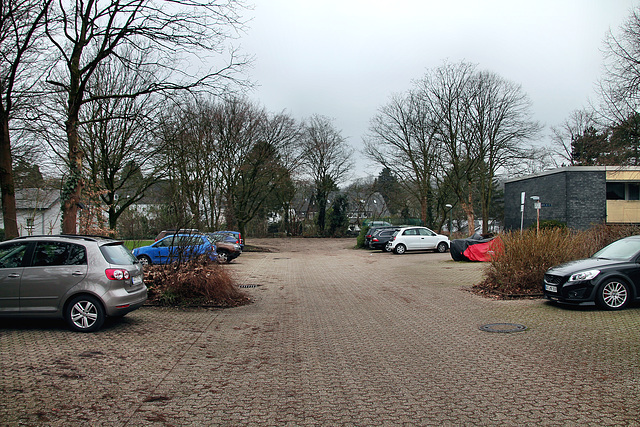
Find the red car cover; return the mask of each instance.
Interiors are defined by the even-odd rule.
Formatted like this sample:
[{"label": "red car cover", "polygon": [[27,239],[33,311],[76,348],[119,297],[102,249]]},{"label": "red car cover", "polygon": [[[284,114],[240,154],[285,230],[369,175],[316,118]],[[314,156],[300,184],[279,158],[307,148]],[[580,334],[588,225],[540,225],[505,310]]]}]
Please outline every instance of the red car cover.
[{"label": "red car cover", "polygon": [[484,238],[474,235],[475,236],[465,239],[457,239],[452,241],[450,251],[452,258],[457,261],[478,261],[485,262],[490,261],[495,255],[503,250],[502,241],[498,238]]}]

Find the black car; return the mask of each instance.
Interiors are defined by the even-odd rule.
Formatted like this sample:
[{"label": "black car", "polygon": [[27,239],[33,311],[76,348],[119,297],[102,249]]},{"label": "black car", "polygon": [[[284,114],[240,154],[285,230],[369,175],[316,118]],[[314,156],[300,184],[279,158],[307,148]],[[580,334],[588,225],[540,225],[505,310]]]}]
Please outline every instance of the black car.
[{"label": "black car", "polygon": [[545,297],[553,301],[565,303],[587,305],[596,304],[604,309],[615,310],[624,308],[632,301],[638,299],[640,287],[640,236],[631,236],[614,242],[597,252],[590,258],[569,262],[549,269],[544,276],[543,290]]},{"label": "black car", "polygon": [[381,250],[386,251],[386,247],[387,243],[393,236],[396,231],[400,229],[399,227],[395,227],[391,228],[386,228],[376,229],[372,235],[369,241],[369,247],[372,249],[377,249]]},{"label": "black car", "polygon": [[384,225],[382,226],[373,226],[368,229],[365,235],[364,247],[370,247],[370,243],[374,234],[378,231],[380,230],[387,229],[392,229],[397,230],[399,227],[391,225]]}]

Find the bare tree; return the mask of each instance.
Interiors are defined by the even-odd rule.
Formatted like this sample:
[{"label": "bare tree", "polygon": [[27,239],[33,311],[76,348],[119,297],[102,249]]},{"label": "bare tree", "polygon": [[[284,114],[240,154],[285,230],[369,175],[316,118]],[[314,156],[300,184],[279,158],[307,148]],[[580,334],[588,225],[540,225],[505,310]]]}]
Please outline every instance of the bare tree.
[{"label": "bare tree", "polygon": [[201,99],[190,104],[184,103],[170,114],[163,122],[164,163],[175,185],[176,198],[185,202],[184,211],[188,211],[193,217],[193,225],[198,227],[217,228],[219,212],[224,212],[226,227],[237,228],[242,234],[249,222],[261,213],[270,199],[276,194],[285,197],[293,169],[300,163],[295,148],[298,142],[299,129],[295,121],[287,115],[281,114],[271,115],[261,107],[242,97],[230,96],[218,102]]},{"label": "bare tree", "polygon": [[163,113],[161,121],[159,136],[160,155],[158,163],[164,167],[164,174],[169,179],[171,208],[176,217],[171,220],[182,226],[187,225],[192,228],[210,227],[214,220],[216,195],[220,184],[216,168],[216,152],[218,143],[214,129],[214,109],[211,103],[203,99],[184,99]]},{"label": "bare tree", "polygon": [[317,223],[320,234],[324,233],[325,225],[328,195],[335,189],[340,181],[347,176],[353,164],[352,158],[353,150],[349,147],[339,131],[334,128],[330,118],[318,115],[314,115],[304,123],[301,139],[302,147],[302,161],[306,172],[313,180],[315,187],[315,198],[318,208],[318,214]]},{"label": "bare tree", "polygon": [[[80,117],[83,106],[98,99],[124,97],[134,98],[146,93],[202,88],[217,90],[245,61],[237,59],[232,52],[226,64],[200,74],[192,63],[201,63],[213,54],[221,53],[232,30],[242,27],[236,11],[242,4],[235,0],[225,2],[188,0],[177,2],[154,2],[150,0],[91,0],[87,2],[77,0],[68,4],[60,2],[58,10],[49,16],[47,33],[51,42],[60,55],[61,66],[49,76],[48,82],[66,96],[65,125],[69,173],[63,189],[63,233],[76,233],[77,206],[80,201],[83,184],[82,173],[84,155],[79,138]],[[100,64],[109,58],[116,58],[126,68],[134,69],[137,64],[132,64],[124,54],[125,48],[144,53],[143,57],[157,68],[149,84],[133,93],[109,93],[97,95],[88,91],[91,79]],[[52,25],[60,22],[61,31],[56,31]]]},{"label": "bare tree", "polygon": [[6,238],[17,237],[19,233],[16,219],[15,188],[12,169],[12,155],[10,119],[16,116],[22,106],[27,104],[35,95],[33,88],[44,69],[40,64],[42,59],[38,46],[42,36],[45,19],[51,0],[38,1],[32,0],[3,0],[0,4],[0,80],[0,189],[2,197],[2,211]]},{"label": "bare tree", "polygon": [[471,88],[468,100],[468,121],[465,134],[473,146],[473,152],[470,157],[477,156],[477,184],[479,188],[483,225],[483,233],[487,233],[489,221],[489,210],[497,173],[518,163],[528,155],[529,151],[524,147],[524,143],[532,139],[540,131],[540,125],[530,118],[531,102],[520,86],[504,79],[494,73],[484,71],[476,73],[471,81]]},{"label": "bare tree", "polygon": [[[154,139],[156,118],[161,106],[166,100],[152,94],[145,94],[135,98],[104,96],[87,105],[80,115],[80,138],[82,150],[86,155],[86,165],[89,172],[90,183],[99,194],[99,198],[107,211],[109,221],[108,228],[115,231],[118,218],[130,206],[142,199],[146,190],[164,176],[164,165],[159,165],[155,158],[157,150]],[[122,66],[120,61],[106,60],[97,69],[90,84],[90,92],[96,96],[113,92],[124,93],[134,93],[149,84],[144,79],[148,77],[138,71],[144,67],[144,61],[139,59],[139,68],[135,71]]]},{"label": "bare tree", "polygon": [[296,191],[293,180],[297,174],[302,161],[299,142],[300,138],[300,126],[295,119],[282,111],[281,113],[268,116],[264,126],[263,133],[265,142],[272,146],[276,153],[276,157],[267,159],[269,165],[274,169],[266,171],[269,181],[261,180],[269,187],[262,190],[276,201],[277,207],[282,212],[284,229],[289,234],[293,233],[291,222],[291,214]]},{"label": "bare tree", "polygon": [[417,92],[410,92],[404,96],[393,96],[388,104],[380,109],[377,115],[372,119],[368,136],[365,143],[365,154],[371,159],[389,170],[397,177],[400,184],[420,205],[422,222],[433,226],[433,216],[430,208],[434,199],[433,194],[441,167],[441,141],[438,137],[438,123]]},{"label": "bare tree", "polygon": [[238,219],[236,215],[239,211],[235,205],[238,200],[237,186],[243,179],[246,174],[247,178],[250,173],[246,168],[252,168],[246,163],[252,159],[259,158],[262,153],[256,150],[256,145],[261,139],[267,114],[264,109],[244,98],[231,96],[214,106],[212,121],[212,128],[217,144],[215,152],[215,160],[212,165],[219,179],[221,192],[225,205],[224,213],[227,227],[238,227]]},{"label": "bare tree", "polygon": [[569,118],[564,121],[560,127],[552,127],[552,141],[555,148],[555,152],[564,160],[566,160],[568,165],[575,165],[579,162],[575,159],[574,142],[587,133],[590,128],[596,129],[598,126],[595,119],[595,112],[584,109],[580,109],[572,112]]},{"label": "bare tree", "polygon": [[447,63],[428,72],[418,83],[419,93],[426,110],[432,115],[431,121],[438,127],[437,134],[441,144],[443,157],[441,167],[446,174],[446,181],[458,199],[463,210],[467,216],[470,234],[472,232],[475,219],[473,196],[473,184],[476,177],[479,159],[474,146],[475,142],[467,132],[469,123],[469,110],[468,106],[472,80],[476,72],[475,65],[464,62],[456,64]]},{"label": "bare tree", "polygon": [[604,52],[605,56],[605,72],[599,83],[599,92],[602,104],[598,110],[606,124],[615,124],[623,122],[634,113],[639,111],[640,105],[640,7],[636,7],[627,20],[619,29],[617,34],[610,30],[605,40]]}]

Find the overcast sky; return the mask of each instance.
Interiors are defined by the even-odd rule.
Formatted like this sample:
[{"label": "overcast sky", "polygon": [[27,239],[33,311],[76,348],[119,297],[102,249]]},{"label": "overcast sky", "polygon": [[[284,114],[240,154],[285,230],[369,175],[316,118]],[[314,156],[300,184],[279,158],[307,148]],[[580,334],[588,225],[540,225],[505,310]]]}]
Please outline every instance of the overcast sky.
[{"label": "overcast sky", "polygon": [[255,58],[249,77],[259,85],[249,96],[272,112],[285,111],[300,120],[316,113],[335,119],[334,124],[355,150],[358,158],[354,178],[378,174],[379,168],[365,160],[360,152],[370,120],[394,93],[404,92],[429,69],[442,65],[445,60],[451,62],[468,61],[521,85],[532,101],[534,118],[546,126],[544,135],[549,134],[549,127],[561,124],[573,110],[581,108],[594,93],[594,86],[602,71],[602,45],[608,29],[616,31],[640,0],[383,0],[253,0],[254,8],[245,14],[250,20],[247,33],[240,40],[242,50]]}]

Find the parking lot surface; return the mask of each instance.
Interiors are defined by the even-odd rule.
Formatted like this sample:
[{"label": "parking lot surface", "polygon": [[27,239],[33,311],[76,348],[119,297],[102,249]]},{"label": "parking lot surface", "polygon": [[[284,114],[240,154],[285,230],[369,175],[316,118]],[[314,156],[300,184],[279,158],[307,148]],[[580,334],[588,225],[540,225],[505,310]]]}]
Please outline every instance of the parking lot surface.
[{"label": "parking lot surface", "polygon": [[[636,306],[621,312],[606,312],[591,308],[563,308],[538,300],[500,301],[484,298],[468,292],[471,285],[481,280],[483,264],[453,262],[448,253],[410,253],[402,256],[353,249],[356,239],[278,239],[246,242],[272,247],[274,252],[248,252],[226,266],[254,301],[251,305],[229,309],[177,309],[145,307],[119,319],[108,321],[100,332],[92,334],[70,333],[63,321],[0,319],[0,425],[60,426],[221,425],[352,425],[356,426],[399,425],[640,425],[640,309]],[[489,332],[480,328],[489,324],[522,324],[528,329],[514,333]]]}]

